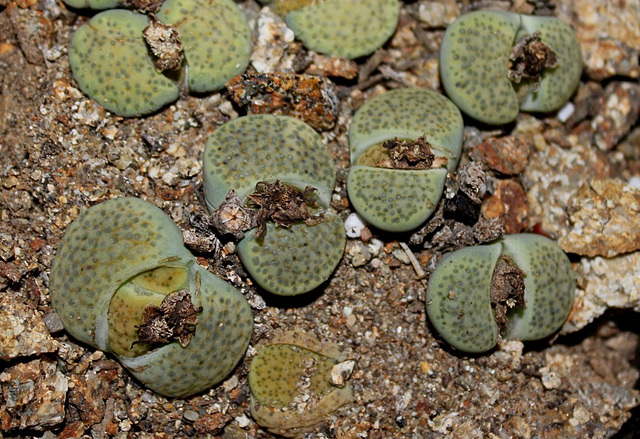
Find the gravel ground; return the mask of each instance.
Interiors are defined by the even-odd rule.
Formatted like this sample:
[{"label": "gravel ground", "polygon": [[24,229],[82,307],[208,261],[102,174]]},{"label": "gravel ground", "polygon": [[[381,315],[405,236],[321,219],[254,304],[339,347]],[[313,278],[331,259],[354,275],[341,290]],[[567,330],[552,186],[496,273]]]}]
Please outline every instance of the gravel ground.
[{"label": "gravel ground", "polygon": [[[349,163],[346,133],[353,112],[368,99],[388,89],[411,86],[440,90],[436,53],[446,25],[466,10],[496,8],[525,12],[554,5],[553,13],[576,28],[586,62],[582,82],[565,114],[521,115],[515,124],[495,129],[466,120],[464,160],[482,162],[489,180],[482,215],[501,216],[509,232],[535,231],[560,240],[578,274],[577,300],[569,320],[556,338],[536,343],[504,342],[487,355],[469,356],[447,347],[426,320],[424,297],[428,275],[444,253],[467,243],[460,223],[430,223],[438,233],[398,236],[367,229],[360,237],[348,239],[345,255],[331,279],[318,291],[291,299],[271,296],[255,287],[240,267],[232,244],[222,241],[223,251],[197,254],[199,263],[233,281],[245,294],[254,311],[255,335],[244,359],[224,382],[203,394],[184,399],[166,399],[142,387],[111,356],[74,342],[64,331],[49,301],[49,272],[56,248],[67,226],[87,207],[115,197],[136,195],[161,207],[184,231],[194,229],[193,218],[206,213],[202,194],[201,163],[205,140],[217,127],[247,111],[233,103],[229,91],[198,96],[183,95],[177,102],[148,117],[125,119],[111,115],[81,93],[71,75],[66,51],[71,33],[88,20],[88,12],[72,10],[55,0],[0,1],[0,358],[0,437],[172,438],[179,437],[270,438],[249,416],[247,372],[257,344],[278,329],[310,332],[358,361],[351,379],[355,400],[330,416],[308,437],[365,438],[514,438],[633,437],[637,420],[625,424],[638,404],[637,312],[640,307],[639,271],[640,221],[634,202],[640,206],[640,193],[633,184],[640,175],[640,66],[640,0],[556,2],[419,0],[403,2],[398,30],[382,50],[356,62],[319,56],[286,38],[284,29],[272,16],[252,0],[237,2],[254,25],[256,46],[249,71],[284,71],[322,75],[335,83],[339,104],[333,128],[319,127],[339,172],[331,207],[345,219],[352,211],[346,196],[345,179]],[[514,151],[507,157],[496,153],[506,145]],[[596,244],[588,240],[587,231],[602,238]],[[415,256],[420,266],[413,266],[409,256]],[[522,156],[515,165],[507,159]]]}]

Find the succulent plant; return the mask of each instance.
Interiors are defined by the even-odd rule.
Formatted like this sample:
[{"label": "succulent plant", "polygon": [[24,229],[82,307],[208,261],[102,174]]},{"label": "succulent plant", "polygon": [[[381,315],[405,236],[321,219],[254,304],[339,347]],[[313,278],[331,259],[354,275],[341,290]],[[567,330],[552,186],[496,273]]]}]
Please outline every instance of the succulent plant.
[{"label": "succulent plant", "polygon": [[64,0],[64,3],[71,7],[76,8],[82,9],[87,8],[96,10],[100,10],[116,8],[120,5],[120,0]]},{"label": "succulent plant", "polygon": [[[155,70],[143,33],[149,22],[147,16],[124,10],[112,10],[99,13],[76,31],[70,43],[69,58],[73,74],[81,90],[108,110],[122,117],[138,116],[156,111],[179,97],[179,88],[172,80]],[[194,92],[208,92],[222,88],[227,80],[246,70],[252,47],[250,31],[243,14],[231,0],[166,0],[156,18],[177,30],[185,52],[188,89]]]},{"label": "succulent plant", "polygon": [[323,54],[335,55],[351,59],[370,54],[383,45],[394,33],[398,23],[399,7],[397,0],[325,0],[321,1],[305,0],[272,0],[271,6],[277,14],[283,17],[286,23],[307,48]]},{"label": "succulent plant", "polygon": [[[349,141],[352,167],[349,172],[347,187],[350,200],[356,210],[366,221],[383,230],[397,232],[409,231],[419,226],[433,213],[442,194],[447,173],[455,170],[461,153],[463,130],[463,121],[459,110],[445,97],[432,91],[421,89],[408,88],[389,91],[370,100],[359,109],[353,118],[349,130]],[[392,154],[388,147],[399,142],[409,142],[401,169],[398,165],[388,166]],[[427,155],[412,163],[414,150],[418,147]]]},{"label": "succulent plant", "polygon": [[236,119],[221,126],[208,139],[204,154],[203,176],[205,201],[210,211],[217,209],[224,201],[232,189],[243,202],[247,202],[259,182],[278,182],[305,192],[309,186],[314,189],[313,194],[317,207],[309,207],[316,220],[313,224],[297,220],[287,228],[269,221],[266,225],[266,232],[262,235],[256,230],[249,230],[238,246],[238,255],[252,278],[267,291],[281,295],[295,295],[310,291],[328,279],[342,257],[346,238],[342,220],[328,211],[336,176],[332,159],[318,134],[308,125],[292,117],[267,115],[253,115]]},{"label": "succulent plant", "polygon": [[352,360],[347,360],[341,363],[341,354],[334,346],[322,345],[315,337],[303,332],[277,334],[271,342],[261,348],[258,354],[252,360],[248,377],[251,395],[250,407],[253,418],[263,427],[275,434],[290,437],[302,437],[303,433],[312,431],[314,426],[320,423],[331,413],[352,400],[352,389],[341,374],[349,375],[356,363]]},{"label": "succulent plant", "polygon": [[442,83],[451,100],[465,113],[481,122],[499,125],[515,120],[520,110],[534,112],[549,112],[557,109],[567,102],[579,84],[582,68],[582,58],[580,45],[572,29],[556,17],[530,16],[501,11],[476,11],[461,16],[447,28],[440,50],[440,68]]},{"label": "succulent plant", "polygon": [[58,248],[51,271],[51,302],[69,333],[78,340],[101,350],[115,354],[121,363],[139,380],[151,389],[165,396],[182,397],[207,389],[227,376],[242,357],[251,338],[253,323],[251,311],[242,294],[229,284],[198,265],[194,257],[183,245],[181,231],[164,212],[150,203],[134,198],[117,198],[87,209],[68,228]]},{"label": "succulent plant", "polygon": [[534,234],[504,235],[492,244],[464,248],[445,255],[430,277],[426,294],[426,307],[428,316],[434,327],[446,342],[460,351],[477,353],[491,350],[500,338],[520,340],[537,340],[550,336],[560,328],[568,316],[573,304],[576,281],[569,259],[555,242],[543,236]]},{"label": "succulent plant", "polygon": [[179,89],[172,81],[156,71],[148,58],[146,45],[141,33],[147,24],[146,16],[124,10],[109,10],[95,15],[88,24],[81,26],[72,37],[69,50],[69,60],[74,76],[81,90],[109,111],[124,117],[136,116],[152,112],[177,99],[179,95]]}]

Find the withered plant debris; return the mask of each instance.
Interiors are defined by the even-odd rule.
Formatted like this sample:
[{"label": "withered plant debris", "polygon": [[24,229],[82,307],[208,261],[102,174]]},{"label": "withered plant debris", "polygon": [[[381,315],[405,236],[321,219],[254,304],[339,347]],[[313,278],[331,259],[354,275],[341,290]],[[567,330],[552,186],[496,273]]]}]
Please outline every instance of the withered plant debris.
[{"label": "withered plant debris", "polygon": [[237,239],[241,239],[245,236],[243,232],[256,227],[258,224],[258,218],[259,212],[249,207],[245,206],[241,199],[237,195],[233,188],[227,195],[224,202],[210,214],[210,224],[222,235],[230,234]]},{"label": "withered plant debris", "polygon": [[309,207],[317,207],[314,194],[316,189],[311,186],[307,186],[303,191],[291,186],[283,184],[277,179],[273,184],[263,181],[256,184],[255,192],[248,195],[248,205],[253,205],[259,208],[257,215],[258,232],[257,233],[258,238],[264,237],[266,230],[266,222],[272,220],[276,225],[288,228],[297,222],[302,221],[309,225],[317,224],[323,220],[324,216],[320,214],[312,216],[309,211]]},{"label": "withered plant debris", "polygon": [[242,74],[231,79],[226,85],[230,95],[236,104],[245,107],[248,114],[262,114],[289,115],[302,120],[317,130],[329,130],[333,128],[337,119],[338,107],[338,99],[335,87],[329,79],[317,76],[295,74],[273,73],[261,73],[257,74]]},{"label": "withered plant debris", "polygon": [[172,292],[164,298],[159,307],[151,304],[144,309],[142,322],[138,329],[139,343],[148,343],[156,348],[165,345],[177,340],[183,347],[187,346],[195,333],[198,320],[196,314],[202,312],[202,307],[196,309],[192,304],[189,291],[185,289]]},{"label": "withered plant debris", "polygon": [[547,69],[557,67],[557,55],[553,50],[540,41],[540,32],[536,31],[520,40],[513,48],[510,57],[508,78],[519,84],[524,79],[532,80],[534,92],[538,88],[542,73]]},{"label": "withered plant debris", "polygon": [[422,243],[423,248],[435,251],[453,251],[463,247],[475,245],[493,241],[504,234],[504,221],[502,217],[486,219],[482,216],[471,226],[466,225],[454,219],[446,219],[444,216],[444,208],[445,200],[442,198],[436,211],[424,226],[410,236],[409,245],[421,245]]},{"label": "withered plant debris", "polygon": [[183,46],[179,38],[179,33],[177,29],[171,26],[161,23],[154,14],[149,14],[149,23],[142,33],[145,40],[153,53],[157,58],[154,64],[156,70],[162,72],[168,70],[177,70],[181,67],[183,59]]},{"label": "withered plant debris", "polygon": [[164,1],[165,0],[122,0],[122,6],[128,8],[137,10],[143,13],[153,12],[157,12]]},{"label": "withered plant debris", "polygon": [[447,162],[446,157],[436,157],[433,153],[431,146],[423,136],[415,140],[410,140],[402,141],[397,138],[383,142],[383,147],[387,149],[389,154],[389,159],[385,159],[381,160],[375,164],[376,167],[396,169],[404,169],[419,170],[439,168],[445,166]]},{"label": "withered plant debris", "polygon": [[499,332],[502,332],[507,323],[507,315],[509,311],[517,307],[521,308],[525,306],[525,301],[524,297],[525,291],[524,280],[525,272],[519,269],[511,259],[505,256],[500,256],[493,274],[490,291],[490,297],[492,308],[494,309],[495,319],[498,326]]}]

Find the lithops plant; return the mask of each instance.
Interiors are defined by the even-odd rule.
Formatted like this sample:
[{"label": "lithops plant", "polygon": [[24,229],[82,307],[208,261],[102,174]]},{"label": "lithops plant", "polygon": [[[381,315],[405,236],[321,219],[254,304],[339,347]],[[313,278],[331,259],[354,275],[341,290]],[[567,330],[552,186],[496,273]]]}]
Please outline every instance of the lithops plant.
[{"label": "lithops plant", "polygon": [[287,25],[293,30],[296,37],[301,40],[306,47],[322,54],[335,55],[351,59],[370,54],[383,45],[393,34],[397,26],[399,13],[399,3],[395,0],[272,0],[270,4],[274,11],[284,18]]},{"label": "lithops plant", "polygon": [[298,331],[277,334],[271,341],[260,348],[257,356],[252,359],[248,377],[251,395],[250,405],[252,417],[263,427],[275,434],[290,437],[301,437],[327,418],[331,413],[352,400],[352,390],[348,381],[356,361],[346,359],[335,346],[320,343],[314,335]]},{"label": "lithops plant", "polygon": [[87,8],[97,10],[102,10],[115,8],[120,5],[120,0],[63,0],[65,4],[74,8]]},{"label": "lithops plant", "polygon": [[81,90],[108,110],[120,116],[129,117],[150,113],[177,99],[179,95],[179,89],[171,80],[155,70],[148,57],[146,45],[141,33],[147,25],[147,16],[124,10],[110,10],[95,15],[88,24],[81,26],[72,37],[69,49],[69,61],[75,78]]},{"label": "lithops plant", "polygon": [[576,283],[575,276],[568,258],[555,242],[543,236],[534,234],[504,235],[498,242],[487,245],[464,248],[445,255],[429,279],[426,295],[426,308],[429,319],[437,331],[447,343],[459,350],[474,353],[484,352],[493,348],[499,339],[536,340],[550,336],[558,330],[566,320],[573,305]]},{"label": "lithops plant", "polygon": [[442,194],[447,173],[456,169],[461,152],[463,133],[463,121],[459,110],[443,95],[424,89],[407,88],[389,91],[374,98],[363,105],[353,117],[349,130],[349,141],[352,166],[348,176],[347,187],[350,200],[356,210],[365,220],[379,229],[395,232],[402,232],[414,229],[424,222],[434,211]]},{"label": "lithops plant", "polygon": [[[78,29],[72,38],[69,49],[69,59],[73,74],[81,90],[108,110],[122,117],[138,116],[151,113],[178,98],[179,89],[175,82],[155,69],[142,33],[149,23],[147,16],[124,10],[112,10],[100,13]],[[186,60],[183,66],[189,90],[198,93],[214,91],[223,87],[224,83],[247,68],[252,47],[250,30],[243,14],[232,0],[166,0],[155,18],[165,26],[171,25],[178,33],[185,55]]]},{"label": "lithops plant", "polygon": [[267,291],[281,295],[293,295],[305,293],[317,287],[329,278],[342,256],[346,240],[344,227],[341,219],[328,211],[336,176],[333,162],[319,135],[305,123],[289,116],[253,115],[236,119],[221,126],[208,139],[204,154],[203,176],[205,201],[211,212],[224,202],[229,191],[234,190],[242,202],[248,202],[260,182],[279,183],[307,193],[313,197],[316,205],[308,207],[315,221],[296,221],[287,228],[270,221],[266,223],[266,230],[250,229],[238,245],[238,255],[252,278]]},{"label": "lithops plant", "polygon": [[160,394],[173,397],[182,397],[203,391],[225,378],[237,364],[247,348],[252,334],[253,322],[251,311],[242,294],[229,284],[198,265],[194,257],[183,245],[181,231],[164,212],[150,203],[136,198],[117,198],[87,209],[69,226],[58,248],[51,271],[50,298],[66,329],[77,340],[114,355],[139,381]]},{"label": "lithops plant", "polygon": [[549,112],[557,109],[567,102],[578,86],[583,65],[580,45],[572,29],[560,19],[554,17],[530,16],[501,11],[476,11],[461,16],[447,28],[440,50],[440,72],[443,85],[450,98],[463,112],[480,121],[489,124],[504,124],[515,120],[520,110],[531,112]]}]

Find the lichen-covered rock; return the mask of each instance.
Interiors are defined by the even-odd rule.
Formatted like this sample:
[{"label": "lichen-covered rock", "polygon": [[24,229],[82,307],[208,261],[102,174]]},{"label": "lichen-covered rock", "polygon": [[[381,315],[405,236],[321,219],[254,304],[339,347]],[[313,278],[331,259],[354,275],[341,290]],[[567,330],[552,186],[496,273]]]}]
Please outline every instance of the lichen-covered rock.
[{"label": "lichen-covered rock", "polygon": [[89,23],[80,27],[73,36],[69,48],[69,60],[74,77],[82,91],[108,110],[120,116],[129,117],[150,113],[177,99],[179,95],[179,89],[172,81],[155,71],[148,58],[146,45],[141,33],[147,24],[147,18],[143,15],[124,10],[112,10],[100,13],[94,16]]},{"label": "lichen-covered rock", "polygon": [[[135,377],[156,392],[169,396],[185,396],[199,392],[222,380],[235,366],[246,350],[252,333],[253,321],[249,306],[243,296],[229,284],[202,268],[183,245],[181,231],[162,210],[147,202],[133,198],[117,198],[93,207],[83,212],[69,227],[58,249],[51,271],[51,301],[68,332],[78,340],[107,352],[113,352]],[[192,305],[195,315],[172,314],[179,323],[186,323],[188,332],[175,334],[176,326],[166,327],[153,338],[141,340],[140,327],[148,314],[153,315],[173,294],[186,290],[186,304]],[[176,338],[164,338],[167,332]],[[166,320],[157,320],[163,326]]]},{"label": "lichen-covered rock", "polygon": [[[354,365],[353,361],[339,362],[343,359],[335,347],[321,344],[316,337],[304,332],[277,334],[273,340],[261,348],[257,356],[253,358],[249,373],[249,382],[251,394],[251,414],[258,424],[275,434],[287,437],[304,437],[304,433],[310,432],[330,414],[352,400],[352,390],[347,381]],[[346,372],[346,376],[336,376]]]},{"label": "lichen-covered rock", "polygon": [[559,244],[565,251],[585,256],[600,256],[611,257],[640,249],[640,231],[639,227],[640,195],[639,190],[619,180],[611,179],[591,179],[583,184],[571,200],[567,208],[569,228],[564,236],[560,237]]},{"label": "lichen-covered rock", "polygon": [[[248,272],[259,285],[271,293],[282,295],[293,295],[305,293],[317,287],[328,279],[340,260],[344,250],[346,238],[342,220],[328,211],[336,176],[333,161],[320,137],[310,126],[290,116],[254,115],[236,119],[218,128],[208,140],[204,154],[203,176],[205,201],[210,211],[217,209],[225,200],[232,189],[243,203],[250,201],[250,195],[265,183],[292,187],[302,193],[313,187],[309,195],[315,199],[309,209],[314,220],[310,223],[300,218],[285,226],[269,220],[262,231],[258,229],[249,230],[238,246],[238,254]],[[275,208],[287,211],[288,205]]]},{"label": "lichen-covered rock", "polygon": [[232,0],[167,0],[163,4],[156,17],[165,24],[172,25],[178,30],[184,49],[187,67],[187,81],[189,90],[200,93],[218,90],[230,79],[246,70],[252,50],[251,32],[243,14]]},{"label": "lichen-covered rock", "polygon": [[395,31],[398,22],[399,10],[399,3],[395,0],[326,0],[318,2],[312,1],[288,0],[275,0],[272,5],[277,13],[284,17],[285,21],[307,48],[320,53],[339,56],[351,59],[370,54],[383,45]]},{"label": "lichen-covered rock", "polygon": [[[530,16],[501,11],[476,11],[462,16],[448,27],[440,49],[440,69],[443,86],[449,96],[463,112],[484,123],[500,125],[513,121],[521,110],[535,112],[549,112],[560,108],[571,96],[578,86],[582,70],[582,57],[579,43],[571,28],[556,17]],[[551,58],[548,65],[534,66],[537,71],[529,76],[515,79],[510,76],[516,59],[512,50],[535,34],[539,32],[539,42],[551,49],[555,53],[556,65]],[[541,50],[539,44],[530,50]]]},{"label": "lichen-covered rock", "polygon": [[[566,320],[572,307],[575,293],[575,275],[567,256],[553,241],[540,235],[530,234],[506,235],[493,244],[464,248],[448,254],[441,260],[429,280],[426,296],[427,313],[432,324],[445,341],[459,350],[476,353],[491,350],[500,338],[520,340],[536,340],[549,336],[558,330]],[[495,270],[499,264],[503,264],[501,270]]]},{"label": "lichen-covered rock", "polygon": [[[428,90],[408,88],[390,91],[376,97],[361,107],[353,118],[349,131],[349,141],[352,167],[349,172],[347,187],[350,200],[363,219],[382,230],[401,232],[414,229],[424,222],[434,211],[441,197],[447,173],[456,169],[462,147],[463,123],[461,113],[446,97]],[[390,141],[417,141],[422,138],[422,146],[432,162],[421,168],[412,168],[410,150],[407,156],[409,164],[403,170],[390,167],[379,167],[391,156],[384,144]]]}]

